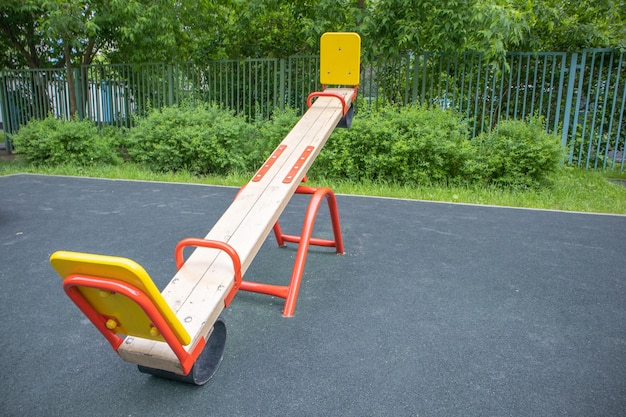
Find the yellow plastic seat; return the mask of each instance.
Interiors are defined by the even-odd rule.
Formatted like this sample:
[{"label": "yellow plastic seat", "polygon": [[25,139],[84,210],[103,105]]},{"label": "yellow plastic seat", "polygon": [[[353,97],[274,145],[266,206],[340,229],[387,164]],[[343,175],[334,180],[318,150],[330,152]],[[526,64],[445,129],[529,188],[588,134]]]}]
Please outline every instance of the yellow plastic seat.
[{"label": "yellow plastic seat", "polygon": [[[81,295],[78,300],[72,297],[73,301],[84,311],[83,300],[98,314],[110,331],[119,334],[161,341],[166,341],[161,333],[163,329],[155,322],[162,319],[181,345],[189,345],[191,338],[145,270],[137,263],[127,258],[66,251],[58,251],[50,256],[51,265],[64,280],[64,288],[75,287]],[[153,320],[148,316],[153,314]],[[124,296],[121,292],[128,293]]]},{"label": "yellow plastic seat", "polygon": [[359,84],[360,78],[360,46],[361,40],[359,34],[352,32],[327,32],[322,35],[320,42],[320,82],[324,85],[347,85],[354,86]]}]

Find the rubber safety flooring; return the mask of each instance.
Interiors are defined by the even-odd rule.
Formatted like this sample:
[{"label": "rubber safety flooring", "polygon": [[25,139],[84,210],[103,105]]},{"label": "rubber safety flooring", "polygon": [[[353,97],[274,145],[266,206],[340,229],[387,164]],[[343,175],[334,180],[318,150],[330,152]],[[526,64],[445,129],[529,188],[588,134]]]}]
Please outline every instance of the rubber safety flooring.
[{"label": "rubber safety flooring", "polygon": [[[235,196],[236,188],[30,175],[0,177],[0,415],[9,416],[626,416],[626,217],[347,196],[337,196],[346,251],[343,257],[324,247],[310,250],[294,318],[281,316],[283,301],[269,296],[240,292],[223,315],[229,332],[224,360],[215,377],[200,388],[139,373],[134,365],[123,362],[63,292],[60,279],[47,262],[51,253],[60,249],[124,256],[138,261],[150,274],[159,288],[163,288],[175,272],[173,248],[182,237],[204,237]],[[245,279],[284,284],[289,278],[296,249],[293,245],[278,249],[271,234],[247,273]],[[280,218],[284,231],[298,234],[308,198],[296,195]],[[318,215],[315,236],[331,237],[328,214],[323,207]]]}]

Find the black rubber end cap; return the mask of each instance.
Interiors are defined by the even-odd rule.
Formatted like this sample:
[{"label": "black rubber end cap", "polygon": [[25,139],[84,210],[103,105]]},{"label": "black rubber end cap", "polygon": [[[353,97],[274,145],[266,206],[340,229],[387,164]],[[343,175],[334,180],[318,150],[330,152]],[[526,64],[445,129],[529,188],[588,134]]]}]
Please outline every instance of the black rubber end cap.
[{"label": "black rubber end cap", "polygon": [[350,128],[352,124],[352,122],[354,115],[354,107],[355,106],[351,105],[346,113],[339,122],[336,127],[337,128]]},{"label": "black rubber end cap", "polygon": [[139,372],[153,375],[158,377],[200,386],[205,384],[215,374],[219,367],[223,358],[227,332],[224,320],[220,317],[215,323],[210,337],[200,355],[187,375],[182,375],[171,372],[138,365]]}]

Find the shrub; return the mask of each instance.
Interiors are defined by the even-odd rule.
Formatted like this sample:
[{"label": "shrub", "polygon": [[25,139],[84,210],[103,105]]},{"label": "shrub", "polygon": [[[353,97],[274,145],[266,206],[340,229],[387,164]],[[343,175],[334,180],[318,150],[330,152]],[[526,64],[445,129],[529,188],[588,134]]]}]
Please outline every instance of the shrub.
[{"label": "shrub", "polygon": [[255,142],[261,159],[256,162],[252,168],[256,169],[270,156],[273,151],[287,135],[298,121],[300,117],[294,109],[287,109],[283,110],[275,110],[270,120],[262,120],[256,123],[258,129],[259,139]]},{"label": "shrub", "polygon": [[37,165],[56,165],[68,163],[82,166],[97,163],[117,163],[122,162],[116,151],[120,141],[120,132],[116,129],[104,129],[99,132],[96,126],[91,121],[60,120],[50,116],[44,120],[33,119],[23,126],[12,139],[16,148],[16,152],[25,154],[27,160]]},{"label": "shrub", "polygon": [[527,122],[510,120],[500,122],[491,132],[483,134],[475,139],[474,144],[478,150],[480,160],[485,167],[485,176],[488,182],[502,186],[511,187],[536,187],[546,182],[550,174],[558,169],[559,165],[563,160],[564,152],[558,135],[546,133],[542,118],[530,118]]},{"label": "shrub", "polygon": [[312,169],[318,175],[334,178],[348,178],[354,180],[369,180],[412,184],[438,182],[466,182],[481,174],[474,163],[475,151],[470,142],[466,123],[454,113],[446,111],[418,106],[411,106],[398,109],[388,106],[376,112],[356,117],[351,129],[335,131]]},{"label": "shrub", "polygon": [[232,112],[220,108],[214,105],[200,104],[194,106],[184,105],[164,108],[160,111],[154,110],[146,117],[137,120],[136,126],[131,129],[128,138],[128,153],[132,160],[146,165],[156,171],[174,171],[185,169],[197,174],[224,174],[234,171],[250,170],[251,162],[260,159],[258,147],[255,140],[257,131],[254,126],[245,122],[244,118],[235,116]]}]

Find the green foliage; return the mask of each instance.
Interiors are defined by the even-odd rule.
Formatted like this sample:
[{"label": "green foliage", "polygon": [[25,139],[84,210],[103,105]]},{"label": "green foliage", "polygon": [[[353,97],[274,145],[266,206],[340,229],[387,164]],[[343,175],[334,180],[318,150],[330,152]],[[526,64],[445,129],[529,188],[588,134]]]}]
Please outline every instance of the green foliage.
[{"label": "green foliage", "polygon": [[379,1],[351,0],[223,0],[219,2],[188,0],[4,0],[0,5],[0,67],[18,68],[26,66],[31,68],[54,67],[68,58],[73,65],[88,64],[97,58],[107,62],[182,62],[190,60],[202,64],[212,59],[258,57],[285,57],[298,54],[317,54],[320,35],[327,31],[358,31],[362,36],[364,54],[393,56],[404,52],[473,50],[484,52],[487,58],[500,56],[509,50],[577,50],[590,47],[626,47],[626,14],[623,1],[585,0],[574,2],[567,0],[392,0]]},{"label": "green foliage", "polygon": [[485,179],[490,183],[505,187],[535,187],[546,183],[550,174],[556,171],[563,160],[564,152],[558,135],[546,133],[542,118],[532,118],[526,122],[510,120],[500,122],[493,131],[483,134],[474,140],[474,144],[478,149],[480,163],[484,164],[485,170]]},{"label": "green foliage", "polygon": [[503,54],[508,46],[518,44],[528,29],[524,11],[516,8],[507,1],[501,0],[389,0],[373,4],[371,17],[364,25],[365,39],[370,39],[374,44],[375,54],[392,55],[411,51],[416,52],[428,50],[445,52],[467,50],[474,50],[484,52],[489,56],[498,56]]},{"label": "green foliage", "polygon": [[529,19],[531,23],[531,31],[520,45],[521,50],[560,51],[578,51],[585,48],[626,48],[626,9],[623,1],[619,2],[607,0],[583,0],[574,2],[567,0],[545,0],[529,2],[525,0],[517,0],[512,3],[517,3],[520,7],[529,8]]},{"label": "green foliage", "polygon": [[40,120],[34,119],[22,127],[12,139],[18,153],[24,154],[29,161],[36,165],[57,165],[69,163],[81,166],[97,163],[115,164],[122,161],[117,154],[117,148],[120,142],[120,132],[114,128],[104,129],[99,132],[91,121],[68,121],[60,120],[50,117]]},{"label": "green foliage", "polygon": [[466,124],[454,113],[417,106],[411,106],[400,109],[389,106],[365,116],[360,114],[355,119],[351,129],[335,131],[313,167],[312,175],[341,179],[379,181],[391,183],[416,184],[465,182],[474,178],[481,173],[473,162],[474,150],[470,143]]},{"label": "green foliage", "polygon": [[370,2],[367,16],[362,27],[365,51],[388,56],[411,51],[416,52],[428,50],[446,52],[468,50],[484,52],[487,59],[502,57],[506,51],[578,51],[584,48],[596,48],[601,47],[626,48],[626,12],[623,2],[604,0],[583,0],[574,2],[567,0],[402,0],[387,0],[378,2]]},{"label": "green foliage", "polygon": [[230,0],[230,22],[221,26],[219,31],[223,36],[223,45],[230,58],[268,57],[285,58],[292,55],[318,54],[320,36],[327,31],[356,30],[356,21],[362,10],[352,0],[295,0],[287,2],[280,0]]},{"label": "green foliage", "polygon": [[440,184],[478,184],[493,185],[503,188],[536,187],[547,183],[549,176],[558,169],[564,157],[559,136],[546,133],[542,119],[534,118],[527,121],[503,121],[491,132],[470,142],[467,124],[452,112],[431,108],[412,106],[399,109],[388,106],[368,115],[358,114],[351,129],[335,131],[322,151],[312,169],[312,176],[333,179],[347,179],[353,181],[370,181],[411,185]]},{"label": "green foliage", "polygon": [[232,171],[249,170],[252,162],[260,159],[259,148],[256,144],[256,129],[243,118],[234,116],[232,112],[220,108],[214,105],[198,104],[197,106],[185,105],[164,108],[160,111],[154,110],[146,117],[138,120],[136,126],[130,130],[128,140],[128,153],[132,160],[146,165],[156,171],[176,171],[182,169],[198,174],[224,174]]},{"label": "green foliage", "polygon": [[258,131],[259,139],[256,143],[260,148],[259,150],[261,158],[253,169],[256,169],[271,153],[275,149],[297,122],[301,118],[294,109],[277,110],[274,111],[270,120],[262,120],[256,123]]},{"label": "green foliage", "polygon": [[200,48],[205,57],[221,58],[221,50],[218,26],[228,26],[225,8],[222,4],[228,1],[214,2],[198,1],[140,0],[109,0],[110,4],[105,12],[111,14],[111,19],[117,26],[113,36],[113,50],[107,51],[111,61],[116,63],[163,62],[184,62],[193,57],[193,52]]},{"label": "green foliage", "polygon": [[[385,105],[378,111],[358,114],[350,129],[336,129],[309,172],[313,178],[396,184],[408,186],[439,184],[468,186],[478,184],[507,188],[535,188],[546,184],[563,160],[564,153],[558,135],[546,133],[541,118],[533,118],[527,121],[502,121],[490,132],[470,141],[466,122],[455,113],[435,108],[411,106],[401,108]],[[89,121],[63,121],[50,117],[29,122],[13,138],[17,151],[25,155],[29,161],[37,165],[57,165],[69,163],[80,166],[98,163],[118,163],[117,149],[125,147],[131,160],[158,172],[187,172],[194,175],[227,175],[236,172],[254,172],[289,132],[299,118],[294,110],[276,111],[271,120],[250,123],[214,105],[199,104],[165,108],[138,120],[125,137],[112,127],[99,130]]]},{"label": "green foliage", "polygon": [[11,68],[19,68],[25,66],[32,68],[43,68],[54,67],[66,61],[75,64],[90,64],[103,45],[116,43],[117,29],[124,24],[124,17],[115,13],[116,8],[110,7],[108,0],[4,0],[0,6],[0,30],[6,37],[0,37],[0,50],[0,64],[4,64]]}]

